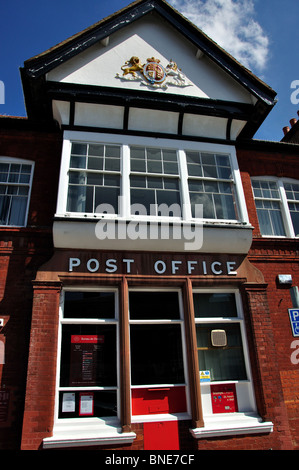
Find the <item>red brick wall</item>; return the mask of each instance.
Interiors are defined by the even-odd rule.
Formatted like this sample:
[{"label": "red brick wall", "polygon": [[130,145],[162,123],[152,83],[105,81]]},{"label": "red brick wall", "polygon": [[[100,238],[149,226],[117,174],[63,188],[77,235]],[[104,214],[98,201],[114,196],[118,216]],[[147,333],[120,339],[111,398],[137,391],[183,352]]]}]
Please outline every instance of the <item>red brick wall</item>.
[{"label": "red brick wall", "polygon": [[1,332],[5,337],[5,362],[0,371],[0,388],[10,391],[11,407],[8,420],[0,423],[0,449],[18,449],[20,444],[26,380],[33,293],[32,282],[40,265],[46,261],[52,252],[52,235],[50,230],[22,229],[12,230],[8,229],[2,230],[1,236],[2,240],[0,244],[0,318],[4,318],[4,327]]},{"label": "red brick wall", "polygon": [[0,128],[0,155],[10,157],[27,159],[35,162],[32,191],[29,209],[28,226],[24,228],[13,228],[9,227],[1,228],[0,243],[0,318],[4,318],[4,327],[1,332],[5,337],[5,364],[0,367],[0,388],[10,391],[10,402],[8,419],[0,423],[0,449],[20,449],[24,405],[29,343],[31,322],[33,291],[32,283],[40,266],[51,257],[53,251],[52,232],[52,223],[56,205],[58,179],[60,166],[61,146],[61,135],[57,133],[34,131],[17,124],[15,129],[11,123],[9,128]]},{"label": "red brick wall", "polygon": [[28,226],[52,226],[53,216],[56,210],[57,193],[62,144],[62,136],[60,132],[51,133],[28,130],[0,129],[0,156],[27,159],[35,162],[35,165],[28,220]]},{"label": "red brick wall", "polygon": [[277,359],[277,366],[273,372],[280,378],[283,391],[283,397],[287,410],[290,428],[292,433],[292,441],[295,449],[299,449],[299,361],[299,352],[297,356],[297,363],[292,363],[291,356],[294,351],[291,344],[297,339],[293,337],[289,318],[288,309],[293,307],[291,299],[290,290],[288,286],[280,286],[277,281],[277,274],[292,274],[293,286],[299,286],[299,271],[298,256],[296,260],[296,252],[287,248],[287,242],[281,244],[281,250],[277,250],[277,242],[274,242],[275,248],[271,249],[270,241],[266,241],[263,249],[261,239],[259,243],[254,242],[250,257],[254,265],[264,274],[265,280],[268,285],[267,290],[267,294],[274,342]]},{"label": "red brick wall", "polygon": [[60,289],[60,285],[46,286],[35,284],[33,306],[29,356],[24,417],[21,448],[23,450],[36,450],[41,447],[43,438],[47,437],[52,435],[55,399],[57,351],[58,346],[57,342],[59,310]]},{"label": "red brick wall", "polygon": [[[252,247],[249,253],[249,260],[263,273],[267,288],[267,294],[271,324],[273,331],[273,338],[277,360],[276,370],[271,373],[276,373],[280,380],[288,418],[288,422],[291,433],[292,444],[295,449],[299,449],[299,364],[293,364],[290,357],[294,351],[291,346],[295,338],[293,337],[289,318],[288,309],[293,307],[291,299],[289,286],[282,286],[277,283],[277,274],[292,274],[293,286],[299,286],[298,240],[287,239],[261,238],[250,179],[251,176],[274,176],[282,178],[293,178],[299,180],[298,151],[290,152],[257,150],[239,149],[237,153],[245,195],[250,222],[254,226]],[[279,414],[277,409],[275,414]]]}]

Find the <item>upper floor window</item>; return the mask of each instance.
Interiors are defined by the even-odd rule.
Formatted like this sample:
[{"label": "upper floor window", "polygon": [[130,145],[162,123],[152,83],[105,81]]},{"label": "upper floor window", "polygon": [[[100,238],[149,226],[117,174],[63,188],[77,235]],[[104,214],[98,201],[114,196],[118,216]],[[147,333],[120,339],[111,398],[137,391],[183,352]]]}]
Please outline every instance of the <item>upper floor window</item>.
[{"label": "upper floor window", "polygon": [[203,153],[191,151],[186,151],[188,174],[188,181],[190,200],[192,211],[192,216],[195,217],[195,204],[203,204],[203,217],[209,219],[238,219],[234,182],[230,160],[230,156],[223,154]]},{"label": "upper floor window", "polygon": [[68,132],[64,142],[57,214],[62,215],[66,213],[75,217],[92,217],[109,213],[128,220],[131,216],[170,217],[177,217],[181,220],[190,220],[200,218],[213,221],[217,220],[233,222],[248,222],[242,186],[234,148],[221,145],[171,140],[124,136],[100,135],[101,142],[97,141],[98,136],[85,133]]},{"label": "upper floor window", "polygon": [[6,157],[0,157],[0,225],[11,226],[26,226],[30,195],[33,172],[33,166],[32,162]]},{"label": "upper floor window", "polygon": [[269,236],[278,236],[295,237],[299,236],[299,182],[295,181],[266,177],[268,178],[253,178],[252,183],[259,223],[262,235]]},{"label": "upper floor window", "polygon": [[120,195],[120,146],[86,143],[72,143],[70,162],[69,181],[67,205],[67,211],[72,212],[95,213],[98,205],[104,202],[112,206],[117,213],[118,198]]},{"label": "upper floor window", "polygon": [[130,188],[131,204],[143,204],[148,215],[158,215],[158,207],[162,204],[166,204],[170,207],[173,203],[181,206],[181,202],[179,182],[179,168],[177,158],[177,152],[174,150],[130,146],[130,165],[131,169],[130,180]]}]

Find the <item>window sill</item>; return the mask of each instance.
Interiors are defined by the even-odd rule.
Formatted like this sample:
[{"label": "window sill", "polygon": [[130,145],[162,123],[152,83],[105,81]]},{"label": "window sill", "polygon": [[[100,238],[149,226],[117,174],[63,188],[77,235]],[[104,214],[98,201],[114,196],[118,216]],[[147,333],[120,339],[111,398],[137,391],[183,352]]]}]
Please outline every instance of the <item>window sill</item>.
[{"label": "window sill", "polygon": [[132,416],[132,423],[138,423],[143,422],[141,423],[150,422],[156,422],[167,421],[167,422],[171,421],[190,420],[191,418],[190,414],[188,413],[175,413],[171,414],[167,413],[161,413],[159,414],[137,415]]},{"label": "window sill", "polygon": [[[166,223],[165,228],[170,230],[162,237],[156,230],[156,221],[151,227],[151,223],[147,221],[106,219],[103,224],[97,225],[102,220],[96,219],[84,219],[62,218],[55,215],[53,229],[54,248],[60,248],[92,250],[96,249],[107,250],[119,250],[120,242],[124,251],[165,251],[184,252],[184,251],[208,253],[247,254],[252,244],[252,227],[247,224],[237,223],[237,224],[215,221],[215,223],[193,224],[193,222],[178,222],[161,221],[160,231],[164,222]],[[138,228],[137,237],[134,231],[136,223]],[[130,234],[133,229],[133,236]]]},{"label": "window sill", "polygon": [[226,414],[218,414],[204,418],[204,427],[200,428],[190,429],[192,436],[197,439],[235,435],[245,435],[252,434],[271,433],[273,430],[273,422],[262,422],[262,419],[258,415],[250,413],[232,413],[228,415]]},{"label": "window sill", "polygon": [[106,423],[103,421],[96,420],[88,423],[86,420],[70,420],[73,422],[64,423],[60,423],[55,426],[53,432],[53,436],[43,439],[43,448],[48,449],[74,447],[82,447],[110,445],[127,445],[132,443],[136,437],[135,432],[122,433],[119,422],[114,422]]}]

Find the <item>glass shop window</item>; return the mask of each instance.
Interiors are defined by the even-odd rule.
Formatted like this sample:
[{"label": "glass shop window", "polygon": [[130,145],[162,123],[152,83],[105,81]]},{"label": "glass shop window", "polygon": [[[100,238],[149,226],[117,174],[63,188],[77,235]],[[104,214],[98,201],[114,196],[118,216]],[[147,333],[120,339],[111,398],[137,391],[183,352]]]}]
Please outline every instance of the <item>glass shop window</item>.
[{"label": "glass shop window", "polygon": [[246,380],[247,376],[243,347],[242,332],[242,321],[237,308],[235,294],[231,293],[194,293],[194,302],[198,357],[200,370],[210,371],[211,382],[215,381]]},{"label": "glass shop window", "polygon": [[131,360],[131,379],[132,385],[157,384],[180,384],[185,383],[182,338],[182,321],[181,317],[178,292],[143,292],[138,291],[129,293],[130,324]]},{"label": "glass shop window", "polygon": [[[201,370],[209,370],[211,375],[211,381],[244,380],[247,378],[243,353],[242,343],[240,330],[240,326],[237,324],[224,325],[220,323],[216,324],[197,325],[196,329],[198,357]],[[217,334],[222,335],[224,339],[218,347],[213,341],[213,337]]]},{"label": "glass shop window", "polygon": [[104,417],[117,415],[117,390],[118,386],[117,367],[117,326],[116,292],[112,291],[89,292],[85,291],[65,291],[61,318],[61,345],[59,391],[59,418]]},{"label": "glass shop window", "polygon": [[180,319],[180,311],[177,292],[141,292],[138,291],[134,292],[130,292],[129,298],[130,300],[130,320],[154,320],[171,319],[176,320]]}]

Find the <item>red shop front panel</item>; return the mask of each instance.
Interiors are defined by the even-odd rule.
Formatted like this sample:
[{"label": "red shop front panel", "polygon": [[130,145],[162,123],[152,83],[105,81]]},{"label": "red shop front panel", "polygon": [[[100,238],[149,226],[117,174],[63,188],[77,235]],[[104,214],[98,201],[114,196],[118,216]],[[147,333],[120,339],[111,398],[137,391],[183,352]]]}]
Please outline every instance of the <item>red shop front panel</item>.
[{"label": "red shop front panel", "polygon": [[132,415],[138,415],[174,413],[186,412],[187,410],[185,386],[180,387],[151,388],[133,389],[132,392]]},{"label": "red shop front panel", "polygon": [[237,412],[238,410],[237,400],[236,393],[235,384],[226,384],[222,385],[211,385],[211,396],[213,413],[224,413]]},{"label": "red shop front panel", "polygon": [[144,423],[144,450],[179,450],[179,442],[178,421],[172,421],[170,422],[158,422]]}]

